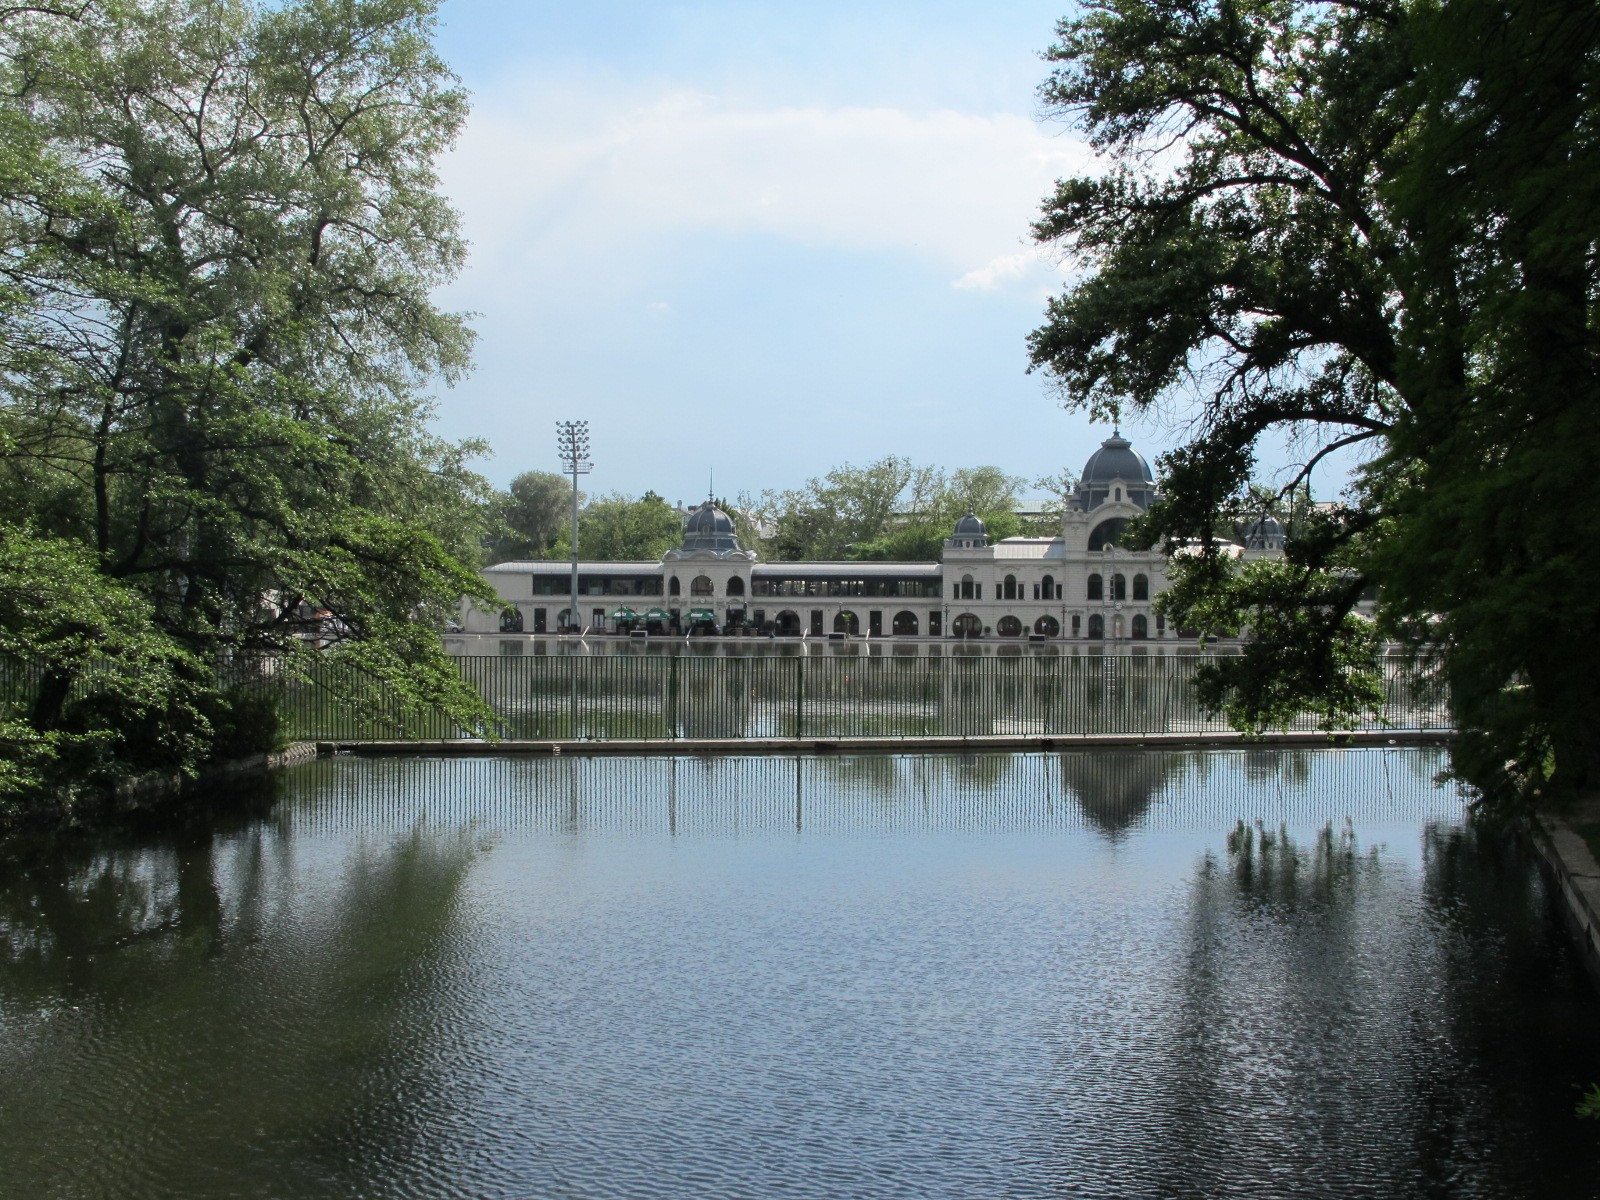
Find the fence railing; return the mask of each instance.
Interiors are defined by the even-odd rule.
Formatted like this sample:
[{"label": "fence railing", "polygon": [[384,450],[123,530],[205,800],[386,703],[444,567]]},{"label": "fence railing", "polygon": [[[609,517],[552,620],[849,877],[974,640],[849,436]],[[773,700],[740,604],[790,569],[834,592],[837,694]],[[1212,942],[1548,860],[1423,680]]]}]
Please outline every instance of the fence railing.
[{"label": "fence railing", "polygon": [[[633,739],[1146,734],[1224,731],[1226,720],[1205,712],[1195,696],[1194,675],[1207,656],[1108,655],[1083,657],[945,658],[692,657],[677,656],[471,657],[457,659],[458,668],[495,714],[494,734],[511,739]],[[279,678],[268,667],[250,676],[250,685],[274,691],[290,737],[319,740],[448,739],[480,736],[483,731],[460,729],[440,711],[403,706],[362,681],[333,655],[314,661],[301,678]],[[1385,703],[1362,727],[1425,731],[1448,728],[1449,718],[1436,687],[1406,659],[1384,660]],[[1316,722],[1307,716],[1290,728],[1312,730]]]}]

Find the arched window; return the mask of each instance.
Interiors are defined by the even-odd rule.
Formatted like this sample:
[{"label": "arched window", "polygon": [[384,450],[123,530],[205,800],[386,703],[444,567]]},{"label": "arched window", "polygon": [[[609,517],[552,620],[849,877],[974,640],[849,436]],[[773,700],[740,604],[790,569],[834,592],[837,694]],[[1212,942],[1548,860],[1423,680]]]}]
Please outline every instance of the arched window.
[{"label": "arched window", "polygon": [[1131,623],[1131,636],[1135,639],[1143,639],[1148,637],[1148,625],[1146,616],[1142,614],[1134,614]]},{"label": "arched window", "polygon": [[1076,638],[1081,637],[1081,619],[1079,614],[1073,614],[1071,618],[1071,637]]},{"label": "arched window", "polygon": [[1013,600],[1017,598],[1017,585],[1015,576],[1011,574],[1007,574],[1004,578],[1002,589],[1002,599]]},{"label": "arched window", "polygon": [[981,636],[982,630],[982,622],[976,615],[969,613],[964,613],[957,616],[952,624],[952,632],[954,636],[968,638]]},{"label": "arched window", "polygon": [[1142,573],[1134,575],[1133,582],[1133,601],[1147,601],[1149,597],[1149,584],[1148,577]]},{"label": "arched window", "polygon": [[1103,615],[1097,613],[1090,615],[1088,623],[1088,639],[1103,639],[1105,635]]},{"label": "arched window", "polygon": [[1122,499],[1122,490],[1119,486],[1114,489],[1114,499],[1120,502]]},{"label": "arched window", "polygon": [[678,577],[674,575],[670,578],[668,592],[669,596],[679,596],[681,592],[680,582]]},{"label": "arched window", "polygon": [[1008,615],[1000,618],[996,624],[996,633],[1003,637],[1016,637],[1021,635],[1023,631],[1022,621],[1014,616]]},{"label": "arched window", "polygon": [[959,599],[974,599],[974,582],[970,573],[962,576],[960,587]]},{"label": "arched window", "polygon": [[1102,577],[1096,572],[1088,577],[1086,598],[1091,601],[1098,601],[1103,599],[1103,584]]},{"label": "arched window", "polygon": [[691,581],[691,595],[700,596],[709,596],[714,595],[714,586],[709,577],[700,574]]},{"label": "arched window", "polygon": [[859,633],[859,621],[855,613],[847,609],[836,614],[833,620],[833,631],[842,633],[853,634]]},{"label": "arched window", "polygon": [[919,623],[916,614],[908,610],[902,610],[894,615],[892,622],[892,633],[897,636],[916,636],[919,631]]},{"label": "arched window", "polygon": [[1038,618],[1034,625],[1034,632],[1047,637],[1057,637],[1060,632],[1060,622],[1055,618],[1047,614]]},{"label": "arched window", "polygon": [[507,607],[501,612],[499,627],[501,633],[522,633],[524,629],[524,620],[523,615],[517,607]]},{"label": "arched window", "polygon": [[745,593],[745,586],[742,577],[734,576],[728,580],[727,587],[727,596],[743,596]]},{"label": "arched window", "polygon": [[1112,580],[1113,590],[1112,600],[1116,601],[1122,601],[1127,599],[1127,592],[1126,577],[1119,573],[1114,575]]},{"label": "arched window", "polygon": [[1042,598],[1046,600],[1058,599],[1059,597],[1056,592],[1056,587],[1052,575],[1046,573],[1042,580]]}]

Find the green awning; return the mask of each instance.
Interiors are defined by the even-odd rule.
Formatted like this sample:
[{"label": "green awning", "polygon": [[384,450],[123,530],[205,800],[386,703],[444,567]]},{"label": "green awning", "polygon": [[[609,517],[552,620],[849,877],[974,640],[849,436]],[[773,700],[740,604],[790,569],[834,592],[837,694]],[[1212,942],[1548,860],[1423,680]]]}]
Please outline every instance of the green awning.
[{"label": "green awning", "polygon": [[616,621],[630,621],[638,619],[638,614],[628,607],[621,607],[612,612],[609,619]]},{"label": "green awning", "polygon": [[702,608],[696,608],[688,611],[687,615],[687,619],[692,622],[714,622],[716,618],[714,612],[708,609]]},{"label": "green awning", "polygon": [[646,621],[668,622],[672,619],[670,613],[658,607],[652,607],[645,612],[644,617]]}]

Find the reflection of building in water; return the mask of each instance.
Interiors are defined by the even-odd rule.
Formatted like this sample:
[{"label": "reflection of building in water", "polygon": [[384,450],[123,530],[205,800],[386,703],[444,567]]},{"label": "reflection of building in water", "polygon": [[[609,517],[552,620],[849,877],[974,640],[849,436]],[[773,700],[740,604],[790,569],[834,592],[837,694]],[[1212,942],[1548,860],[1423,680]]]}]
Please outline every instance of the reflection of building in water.
[{"label": "reflection of building in water", "polygon": [[[709,499],[687,517],[683,548],[667,552],[660,562],[580,562],[578,614],[569,611],[569,562],[507,562],[482,572],[505,606],[489,614],[464,606],[461,619],[466,634],[551,633],[572,622],[597,631],[647,630],[661,632],[728,630],[773,632],[781,636],[856,634],[885,638],[1040,639],[1056,641],[1161,640],[1174,636],[1152,604],[1167,584],[1165,556],[1158,551],[1131,551],[1117,544],[1129,524],[1159,498],[1150,463],[1116,432],[1090,456],[1063,512],[1058,536],[989,539],[984,523],[971,513],[957,522],[938,562],[758,562],[754,553],[740,547],[732,519]],[[1228,551],[1244,557],[1281,556],[1284,530],[1269,517],[1241,531],[1241,544]]]},{"label": "reflection of building in water", "polygon": [[1141,751],[1101,751],[1097,752],[1064,753],[1059,756],[1062,791],[1074,797],[1087,821],[1114,837],[1143,822],[1151,804],[1188,768],[1190,755],[1170,752],[1156,753]]}]

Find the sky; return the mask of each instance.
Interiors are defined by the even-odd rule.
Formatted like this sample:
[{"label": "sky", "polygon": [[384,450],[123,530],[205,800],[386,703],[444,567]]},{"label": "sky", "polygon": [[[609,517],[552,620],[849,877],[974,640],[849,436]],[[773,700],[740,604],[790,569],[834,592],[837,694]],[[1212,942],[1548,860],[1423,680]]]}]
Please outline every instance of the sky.
[{"label": "sky", "polygon": [[[475,313],[476,370],[453,388],[438,390],[436,430],[453,439],[487,438],[493,453],[476,464],[497,488],[524,470],[558,470],[555,421],[588,419],[594,467],[584,489],[697,502],[712,484],[722,497],[796,487],[834,467],[897,455],[946,469],[991,464],[1029,480],[1077,470],[1110,430],[1061,409],[1041,376],[1027,374],[1026,338],[1073,266],[1033,247],[1028,230],[1055,178],[1093,169],[1094,156],[1063,121],[1042,119],[1035,93],[1063,1],[804,3],[443,0],[437,42],[472,97],[472,112],[459,143],[439,165],[443,189],[460,211],[471,252],[467,269],[438,295],[445,308]],[[1181,439],[1175,430],[1130,420],[1123,429],[1151,459]]]}]

